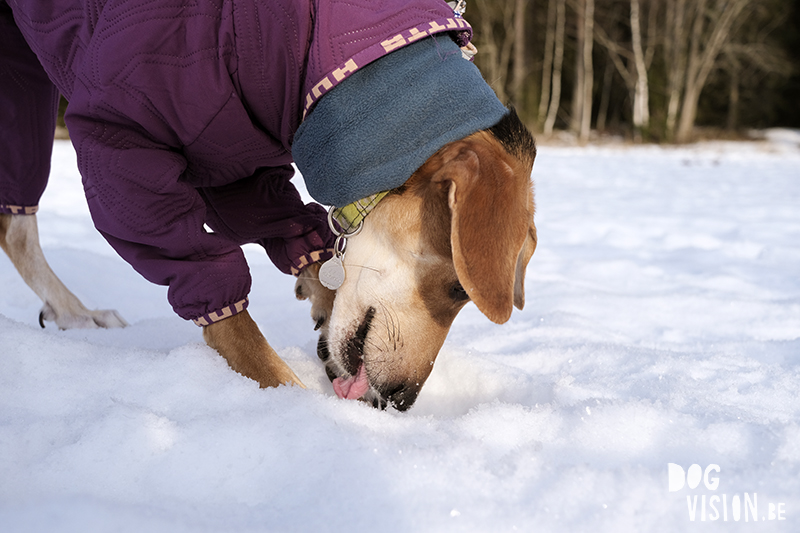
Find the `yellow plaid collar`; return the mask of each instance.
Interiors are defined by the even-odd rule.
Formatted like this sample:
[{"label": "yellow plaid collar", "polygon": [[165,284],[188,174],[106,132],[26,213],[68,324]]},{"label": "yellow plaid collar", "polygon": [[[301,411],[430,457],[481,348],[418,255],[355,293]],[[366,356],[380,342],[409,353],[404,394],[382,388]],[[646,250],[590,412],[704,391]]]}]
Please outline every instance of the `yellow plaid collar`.
[{"label": "yellow plaid collar", "polygon": [[366,197],[344,206],[333,210],[333,218],[340,226],[343,234],[348,234],[357,229],[366,217],[388,193],[390,191],[385,191]]}]

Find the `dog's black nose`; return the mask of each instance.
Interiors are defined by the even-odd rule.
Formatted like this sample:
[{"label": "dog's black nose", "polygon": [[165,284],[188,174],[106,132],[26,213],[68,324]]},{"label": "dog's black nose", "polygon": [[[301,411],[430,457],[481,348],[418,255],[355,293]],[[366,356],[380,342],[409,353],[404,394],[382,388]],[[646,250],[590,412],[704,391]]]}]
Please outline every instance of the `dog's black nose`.
[{"label": "dog's black nose", "polygon": [[422,387],[422,383],[412,382],[406,383],[396,384],[383,388],[387,392],[380,394],[386,403],[399,411],[405,411],[411,408],[415,402]]}]

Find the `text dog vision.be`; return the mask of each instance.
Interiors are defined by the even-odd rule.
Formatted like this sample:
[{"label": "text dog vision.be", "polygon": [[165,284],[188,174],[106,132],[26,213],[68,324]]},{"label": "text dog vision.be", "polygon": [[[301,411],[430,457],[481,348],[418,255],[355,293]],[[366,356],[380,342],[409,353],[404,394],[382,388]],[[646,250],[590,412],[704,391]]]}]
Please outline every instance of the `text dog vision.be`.
[{"label": "text dog vision.be", "polygon": [[[687,494],[687,504],[690,521],[695,521],[698,517],[698,510],[700,521],[727,521],[731,519],[738,522],[743,518],[745,522],[763,520],[786,520],[785,513],[785,503],[775,503],[767,502],[767,514],[759,516],[757,493],[749,493],[745,492],[741,498],[739,494],[735,494],[729,499],[727,494],[700,495],[699,501],[700,505],[698,509],[698,495]],[[699,464],[692,464],[686,472],[680,465],[668,462],[668,472],[669,492],[676,492],[682,490],[687,485],[689,490],[696,489],[702,481],[708,491],[716,491],[719,487],[719,474],[721,470],[718,464],[710,464],[703,470]]]}]

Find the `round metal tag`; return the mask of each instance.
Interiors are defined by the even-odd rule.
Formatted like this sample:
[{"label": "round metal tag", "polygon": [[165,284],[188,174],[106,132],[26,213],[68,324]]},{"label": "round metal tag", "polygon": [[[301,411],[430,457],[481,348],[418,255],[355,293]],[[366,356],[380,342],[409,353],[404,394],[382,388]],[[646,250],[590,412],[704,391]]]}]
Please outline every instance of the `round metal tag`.
[{"label": "round metal tag", "polygon": [[337,255],[336,255],[321,265],[319,272],[319,279],[321,284],[331,290],[337,290],[343,284],[345,277],[345,270],[341,258]]}]

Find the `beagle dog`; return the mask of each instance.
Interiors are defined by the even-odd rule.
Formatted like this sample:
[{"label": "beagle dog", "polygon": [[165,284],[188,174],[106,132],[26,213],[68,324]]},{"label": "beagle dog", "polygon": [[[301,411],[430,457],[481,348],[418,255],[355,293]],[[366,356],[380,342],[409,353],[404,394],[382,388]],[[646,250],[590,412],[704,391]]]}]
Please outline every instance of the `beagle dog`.
[{"label": "beagle dog", "polygon": [[[179,315],[203,327],[203,337],[236,371],[266,387],[303,383],[268,343],[247,311],[250,276],[239,245],[258,241],[281,271],[297,275],[296,297],[310,300],[312,318],[320,334],[317,350],[338,397],[406,410],[415,402],[457,313],[471,300],[491,321],[502,323],[524,305],[524,273],[536,246],[532,168],[536,152],[534,140],[514,111],[505,108],[471,62],[471,28],[462,17],[463,1],[451,6],[440,0],[376,0],[356,4],[345,0],[213,0],[190,5],[163,0],[131,4],[122,0],[105,0],[103,9],[83,9],[85,0],[0,2],[0,48],[12,51],[0,57],[0,100],[12,102],[15,112],[0,116],[0,143],[8,145],[8,160],[0,168],[0,245],[43,304],[39,321],[54,321],[59,328],[127,326],[116,310],[88,310],[62,283],[47,264],[39,243],[35,213],[48,170],[41,155],[52,141],[55,102],[59,91],[70,100],[66,117],[95,225],[121,256],[152,282],[169,285],[168,298]],[[293,159],[318,202],[342,208],[376,193],[380,198],[354,232],[332,236],[342,229],[316,204],[304,204],[289,181]]]}]

